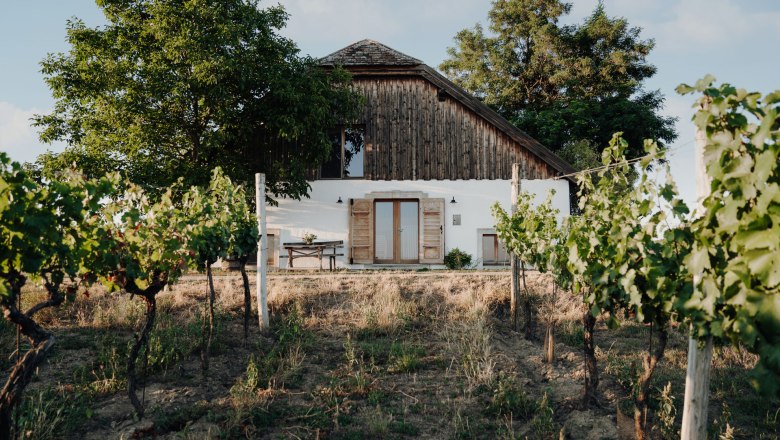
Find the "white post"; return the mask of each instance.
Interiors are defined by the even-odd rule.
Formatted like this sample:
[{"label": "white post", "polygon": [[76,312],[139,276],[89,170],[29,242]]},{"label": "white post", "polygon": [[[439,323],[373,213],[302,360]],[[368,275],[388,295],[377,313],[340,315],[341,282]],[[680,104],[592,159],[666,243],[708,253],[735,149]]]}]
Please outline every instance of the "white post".
[{"label": "white post", "polygon": [[[510,304],[511,324],[514,330],[518,330],[520,326],[519,319],[520,312],[519,310],[520,280],[520,263],[518,258],[513,252],[510,257],[511,271],[510,300]],[[512,168],[511,195],[511,215],[516,214],[518,197],[520,192],[520,165],[517,163],[513,163]]]},{"label": "white post", "polygon": [[[699,347],[694,337],[689,337],[685,392],[681,431],[681,440],[705,440],[707,436],[707,418],[709,391],[710,371],[713,345],[711,337],[707,339],[703,347]],[[703,215],[702,200],[709,194],[710,186],[704,161],[704,148],[706,144],[706,134],[697,128],[696,137],[696,183],[697,195],[699,203],[697,209],[699,215]],[[694,274],[694,284],[697,284],[702,274]]]},{"label": "white post", "polygon": [[256,195],[256,213],[260,238],[258,245],[256,281],[258,296],[257,295],[259,318],[259,325],[261,329],[267,329],[269,326],[269,317],[267,303],[267,288],[266,284],[267,272],[267,238],[266,223],[265,200],[266,189],[265,184],[265,175],[261,173],[256,173],[255,177]]}]

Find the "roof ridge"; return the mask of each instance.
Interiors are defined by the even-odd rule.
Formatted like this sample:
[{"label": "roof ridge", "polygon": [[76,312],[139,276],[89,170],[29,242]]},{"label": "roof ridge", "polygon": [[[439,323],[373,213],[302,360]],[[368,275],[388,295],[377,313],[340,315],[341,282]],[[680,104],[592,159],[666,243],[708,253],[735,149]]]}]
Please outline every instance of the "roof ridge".
[{"label": "roof ridge", "polygon": [[424,63],[419,59],[412,57],[375,40],[366,38],[351,44],[326,56],[319,59],[320,65],[332,65],[339,64],[347,66],[350,65],[384,65],[389,66],[393,65],[402,66],[420,65]]}]

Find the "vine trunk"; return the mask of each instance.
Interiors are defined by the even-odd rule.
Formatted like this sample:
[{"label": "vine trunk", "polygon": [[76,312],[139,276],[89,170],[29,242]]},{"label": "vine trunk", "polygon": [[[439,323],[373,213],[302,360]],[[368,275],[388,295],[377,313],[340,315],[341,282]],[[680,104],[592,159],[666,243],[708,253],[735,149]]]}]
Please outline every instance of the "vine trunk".
[{"label": "vine trunk", "polygon": [[643,440],[646,438],[647,426],[648,404],[650,382],[658,362],[663,359],[668,338],[667,327],[662,327],[658,332],[658,343],[654,350],[652,344],[652,331],[653,327],[651,325],[651,343],[647,355],[643,360],[643,371],[639,376],[637,383],[637,391],[635,399],[634,424],[636,440]]}]

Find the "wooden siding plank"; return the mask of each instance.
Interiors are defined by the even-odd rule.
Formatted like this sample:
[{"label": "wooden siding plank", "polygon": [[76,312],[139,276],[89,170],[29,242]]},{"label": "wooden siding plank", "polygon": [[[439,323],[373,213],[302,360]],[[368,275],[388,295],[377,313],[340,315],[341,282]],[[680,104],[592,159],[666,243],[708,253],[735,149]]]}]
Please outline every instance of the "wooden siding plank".
[{"label": "wooden siding plank", "polygon": [[[365,96],[366,107],[362,115],[366,129],[365,178],[374,180],[411,179],[437,180],[450,179],[508,179],[512,162],[525,163],[528,178],[550,178],[556,174],[554,168],[526,149],[503,131],[450,96],[442,102],[438,102],[437,87],[422,78],[409,75],[392,77],[358,77],[353,80],[354,89]],[[265,152],[260,150],[259,154],[265,156]]]}]

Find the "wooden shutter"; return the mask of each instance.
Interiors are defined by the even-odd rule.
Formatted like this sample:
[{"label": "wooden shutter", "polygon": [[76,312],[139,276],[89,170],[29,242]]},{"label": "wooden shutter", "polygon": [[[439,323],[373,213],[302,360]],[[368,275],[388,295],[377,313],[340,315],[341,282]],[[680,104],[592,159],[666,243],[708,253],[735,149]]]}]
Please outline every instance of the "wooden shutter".
[{"label": "wooden shutter", "polygon": [[357,264],[372,264],[374,255],[373,206],[373,199],[350,199],[350,217],[349,224],[350,230],[349,239],[350,253],[350,262]]},{"label": "wooden shutter", "polygon": [[444,237],[443,233],[444,219],[444,204],[445,202],[443,198],[429,198],[427,199],[420,199],[420,230],[421,234],[420,241],[420,263],[435,264],[443,264],[444,252]]}]

